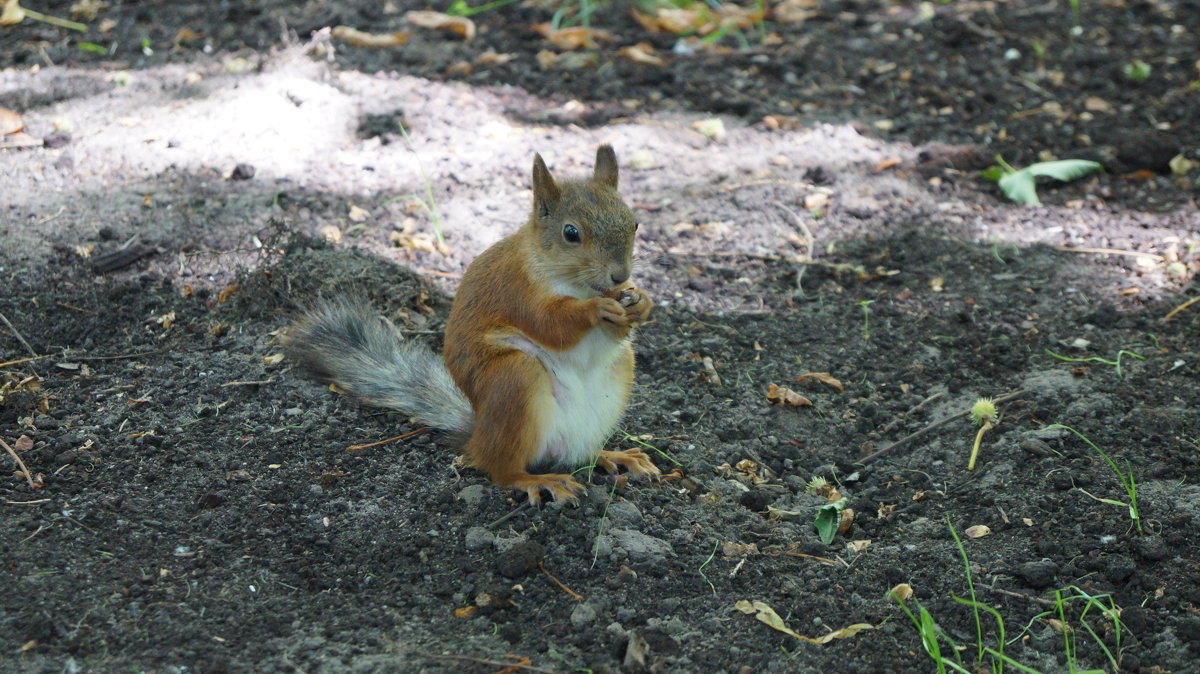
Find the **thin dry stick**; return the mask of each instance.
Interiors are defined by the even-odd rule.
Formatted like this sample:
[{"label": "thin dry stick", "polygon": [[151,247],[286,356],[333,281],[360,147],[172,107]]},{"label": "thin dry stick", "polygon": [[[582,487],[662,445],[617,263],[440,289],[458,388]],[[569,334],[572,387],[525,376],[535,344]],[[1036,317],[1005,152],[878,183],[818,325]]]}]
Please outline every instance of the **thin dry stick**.
[{"label": "thin dry stick", "polygon": [[980,588],[1003,595],[1024,600],[1029,602],[1048,607],[1054,608],[1058,605],[1053,601],[1045,598],[1037,597],[1014,591],[1006,590],[999,588],[991,587],[981,584]]},{"label": "thin dry stick", "polygon": [[1163,321],[1171,320],[1174,316],[1194,304],[1200,301],[1200,295],[1185,302],[1168,313],[1163,319]]},{"label": "thin dry stick", "polygon": [[0,312],[0,319],[8,328],[16,338],[33,357],[37,357],[40,355],[34,350],[33,350],[20,333],[3,313],[4,312]]},{"label": "thin dry stick", "polygon": [[244,381],[233,381],[224,383],[220,385],[221,388],[230,387],[246,386],[259,385],[263,385],[275,383],[274,377],[266,380]]},{"label": "thin dry stick", "polygon": [[347,451],[356,451],[381,445],[404,439],[416,435],[425,431],[432,430],[428,427],[424,427],[404,434],[383,440],[367,444],[348,446]]},{"label": "thin dry stick", "polygon": [[0,368],[11,366],[44,358],[49,357],[49,353],[45,355],[37,356],[20,359],[16,360],[8,361],[0,363]]},{"label": "thin dry stick", "polygon": [[496,520],[485,526],[485,528],[490,529],[509,520],[530,507],[528,502],[524,502],[521,506]]},{"label": "thin dry stick", "polygon": [[879,431],[880,436],[889,434],[902,420],[910,417],[922,409],[928,404],[944,396],[945,392],[937,392],[926,398],[903,414],[887,424],[884,428]]},{"label": "thin dry stick", "polygon": [[16,462],[26,478],[31,490],[35,490],[37,489],[32,478],[31,474],[23,461],[12,447],[0,437],[0,443]]},{"label": "thin dry stick", "polygon": [[[934,422],[917,431],[894,442],[856,462],[858,464],[864,465],[927,433],[951,422],[969,415],[971,410],[967,410]],[[1017,391],[996,397],[993,402],[998,405],[1029,394],[1029,391]]]},{"label": "thin dry stick", "polygon": [[1163,256],[1158,254],[1120,249],[1098,248],[1077,248],[1065,246],[1055,246],[1054,249],[1063,252],[1091,254],[1123,255],[1126,256],[1149,257],[1159,261],[1165,260]]},{"label": "thin dry stick", "polygon": [[831,566],[837,566],[839,565],[837,561],[826,558],[804,553],[785,551],[783,551],[778,554],[803,558],[812,559]]},{"label": "thin dry stick", "polygon": [[573,591],[549,572],[545,567],[543,563],[539,561],[538,565],[539,569],[561,589],[577,601],[583,601],[584,597]]},{"label": "thin dry stick", "polygon": [[437,654],[414,650],[409,650],[408,652],[421,657],[436,659],[452,660],[468,662],[485,665],[506,668],[517,668],[537,672],[542,672],[546,674],[556,674],[555,670],[538,667],[517,662],[507,662],[484,659],[467,656],[452,654]]}]

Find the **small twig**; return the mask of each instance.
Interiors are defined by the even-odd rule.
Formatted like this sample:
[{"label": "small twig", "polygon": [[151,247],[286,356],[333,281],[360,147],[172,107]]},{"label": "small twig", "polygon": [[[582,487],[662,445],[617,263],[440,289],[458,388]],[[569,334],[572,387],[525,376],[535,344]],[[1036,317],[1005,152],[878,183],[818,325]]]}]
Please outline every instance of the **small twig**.
[{"label": "small twig", "polygon": [[19,543],[23,543],[33,538],[45,529],[44,525],[39,525],[37,529],[32,533],[28,536],[20,540]]},{"label": "small twig", "polygon": [[1169,321],[1176,315],[1196,303],[1200,301],[1200,295],[1187,301],[1175,308],[1166,315],[1164,316],[1163,321]]},{"label": "small twig", "polygon": [[803,558],[812,559],[831,566],[838,566],[839,564],[837,561],[822,557],[803,553],[786,551],[782,551],[778,554]]},{"label": "small twig", "polygon": [[30,505],[39,504],[51,501],[53,499],[47,498],[43,499],[39,499],[30,501],[16,501],[6,500],[5,503],[7,505]]},{"label": "small twig", "polygon": [[0,368],[11,366],[44,358],[49,357],[49,353],[45,355],[35,356],[16,360],[8,361],[0,363]]},{"label": "small twig", "polygon": [[[933,422],[919,430],[894,442],[871,454],[854,463],[864,465],[929,432],[956,420],[970,415],[970,409],[967,410]],[[998,405],[1029,394],[1029,391],[1017,391],[996,397],[993,402]]]},{"label": "small twig", "polygon": [[13,325],[5,315],[0,311],[0,320],[5,324],[15,337],[33,357],[38,357],[39,355],[28,343],[17,329]]},{"label": "small twig", "polygon": [[233,381],[224,383],[220,385],[221,388],[242,386],[261,385],[271,384],[276,382],[276,379],[271,378],[266,380],[246,381]]},{"label": "small twig", "polygon": [[422,657],[433,659],[455,660],[497,667],[508,668],[517,668],[537,672],[542,672],[546,674],[558,674],[553,670],[516,662],[508,662],[491,660],[453,654],[436,654],[413,650],[408,650],[409,653]]},{"label": "small twig", "polygon": [[891,432],[895,427],[905,419],[910,417],[920,411],[928,404],[942,397],[946,393],[943,391],[931,395],[889,423],[879,431],[879,436],[884,436]]},{"label": "small twig", "polygon": [[577,601],[583,601],[584,597],[573,591],[548,571],[545,567],[543,563],[539,561],[538,568],[561,589]]},{"label": "small twig", "polygon": [[9,454],[16,462],[25,476],[31,490],[35,490],[38,489],[33,480],[31,474],[21,458],[11,446],[0,437],[0,443]]},{"label": "small twig", "polygon": [[1020,599],[1043,606],[1052,608],[1056,608],[1057,604],[1053,601],[1045,598],[1037,597],[1014,591],[1006,590],[999,588],[984,586],[977,586],[1002,595]]},{"label": "small twig", "polygon": [[376,442],[365,444],[348,446],[347,451],[356,451],[381,445],[408,438],[426,431],[431,430],[428,426],[397,436]]},{"label": "small twig", "polygon": [[526,501],[519,506],[519,507],[489,524],[485,528],[490,529],[509,520],[530,507],[529,503]]},{"label": "small twig", "polygon": [[1143,256],[1152,258],[1159,261],[1163,261],[1165,259],[1162,255],[1151,253],[1120,249],[1098,248],[1077,248],[1065,246],[1055,246],[1054,249],[1061,252],[1082,253],[1132,256],[1141,257]]},{"label": "small twig", "polygon": [[69,357],[73,360],[88,361],[94,361],[113,360],[126,359],[152,355],[159,355],[167,353],[168,349],[161,349],[161,350],[109,356],[103,356]]},{"label": "small twig", "polygon": [[60,206],[60,208],[54,215],[48,216],[38,221],[35,225],[41,225],[49,222],[57,218],[62,215],[65,211],[65,204],[64,206]]},{"label": "small twig", "polygon": [[56,301],[56,305],[61,307],[95,316],[100,316],[99,312],[70,304],[60,301]]}]

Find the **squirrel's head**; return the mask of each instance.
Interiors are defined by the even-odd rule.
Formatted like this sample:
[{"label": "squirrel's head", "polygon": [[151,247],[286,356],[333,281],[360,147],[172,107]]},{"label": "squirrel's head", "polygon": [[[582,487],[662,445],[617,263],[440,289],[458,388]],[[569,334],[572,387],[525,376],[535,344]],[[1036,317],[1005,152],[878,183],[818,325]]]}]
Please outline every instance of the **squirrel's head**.
[{"label": "squirrel's head", "polygon": [[536,238],[538,265],[566,294],[582,297],[594,296],[604,291],[620,287],[628,280],[631,272],[631,256],[638,223],[631,210],[622,200],[617,192],[618,166],[615,153],[610,145],[602,145],[598,150],[591,179],[556,182],[539,155],[535,155],[533,169],[533,210],[530,221]]}]

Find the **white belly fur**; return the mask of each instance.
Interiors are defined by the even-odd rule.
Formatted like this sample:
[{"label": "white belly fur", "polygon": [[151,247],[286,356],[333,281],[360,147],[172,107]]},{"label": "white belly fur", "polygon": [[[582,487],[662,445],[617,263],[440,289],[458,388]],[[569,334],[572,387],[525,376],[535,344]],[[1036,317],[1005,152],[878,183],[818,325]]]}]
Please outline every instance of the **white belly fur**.
[{"label": "white belly fur", "polygon": [[629,394],[623,377],[614,371],[618,360],[628,345],[628,340],[616,340],[603,329],[592,331],[572,349],[563,351],[545,349],[527,339],[512,339],[512,345],[541,361],[550,376],[551,389],[545,400],[538,401],[544,425],[542,440],[535,460],[537,464],[576,467],[592,462],[619,421]]}]

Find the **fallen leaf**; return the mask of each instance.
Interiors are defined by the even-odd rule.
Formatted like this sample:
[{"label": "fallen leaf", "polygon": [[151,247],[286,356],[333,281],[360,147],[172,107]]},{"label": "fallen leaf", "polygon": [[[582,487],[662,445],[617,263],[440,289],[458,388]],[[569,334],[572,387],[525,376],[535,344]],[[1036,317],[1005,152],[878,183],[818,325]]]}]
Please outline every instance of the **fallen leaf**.
[{"label": "fallen leaf", "polygon": [[781,406],[791,406],[795,407],[806,406],[811,406],[813,403],[805,397],[798,394],[790,389],[778,386],[770,383],[766,397],[773,404],[777,404]]},{"label": "fallen leaf", "polygon": [[203,34],[197,32],[185,27],[180,29],[175,37],[175,43],[178,44],[185,42],[191,42],[199,40],[203,38]]},{"label": "fallen leaf", "polygon": [[833,377],[827,372],[812,372],[799,375],[795,379],[798,383],[808,379],[812,379],[828,386],[840,392],[844,392],[844,385],[837,379]]},{"label": "fallen leaf", "polygon": [[342,242],[342,232],[340,228],[331,224],[320,227],[319,231],[321,238],[330,243],[336,244]]},{"label": "fallen leaf", "polygon": [[1021,522],[1027,526],[1033,526],[1034,523],[1032,519],[1025,517],[1027,518],[1022,518]]},{"label": "fallen leaf", "polygon": [[223,303],[229,299],[232,296],[238,292],[239,288],[237,284],[230,284],[220,291],[217,298],[218,303]]},{"label": "fallen leaf", "polygon": [[767,516],[768,520],[791,521],[803,519],[807,513],[803,511],[791,511],[780,509],[768,504],[767,509]]},{"label": "fallen leaf", "polygon": [[900,601],[906,601],[913,596],[914,591],[911,585],[907,583],[902,583],[893,587],[888,593],[889,596]]},{"label": "fallen leaf", "polygon": [[262,358],[262,363],[269,365],[274,365],[279,363],[284,359],[284,355],[281,353],[268,356]]},{"label": "fallen leaf", "polygon": [[944,277],[935,277],[929,281],[929,285],[934,292],[942,292],[944,288]]},{"label": "fallen leaf", "polygon": [[479,65],[506,64],[516,58],[516,54],[498,53],[492,50],[488,50],[477,57],[475,63]]},{"label": "fallen leaf", "polygon": [[26,452],[33,448],[34,442],[28,435],[21,435],[14,441],[13,446],[16,452]]},{"label": "fallen leaf", "polygon": [[850,508],[843,508],[840,512],[840,517],[837,529],[838,533],[843,534],[848,530],[853,523],[855,515],[855,511]]},{"label": "fallen leaf", "polygon": [[176,319],[176,315],[174,311],[172,311],[156,319],[156,322],[160,324],[165,332],[170,329]]},{"label": "fallen leaf", "polygon": [[771,9],[771,17],[775,22],[786,24],[802,23],[818,15],[819,0],[782,0]]},{"label": "fallen leaf", "polygon": [[343,41],[353,46],[378,48],[403,46],[410,37],[409,33],[403,31],[383,34],[368,33],[348,26],[335,26],[330,33],[335,38]]},{"label": "fallen leaf", "polygon": [[598,40],[608,41],[612,39],[612,34],[607,31],[581,26],[553,29],[549,23],[533,24],[530,28],[541,35],[548,41],[561,50],[568,51],[584,48],[589,49],[594,49]]},{"label": "fallen leaf", "polygon": [[991,530],[987,525],[975,525],[967,528],[965,530],[966,535],[971,538],[978,538],[986,536],[993,532]]},{"label": "fallen leaf", "polygon": [[863,623],[853,624],[817,638],[806,637],[789,628],[778,614],[768,605],[760,601],[739,600],[735,605],[736,609],[748,615],[752,615],[761,622],[776,630],[807,642],[818,644],[824,644],[836,639],[848,638],[862,631],[874,629],[873,625]]},{"label": "fallen leaf", "polygon": [[759,554],[759,550],[756,543],[749,543],[749,544],[734,542],[727,542],[722,544],[722,554],[727,557],[744,557]]},{"label": "fallen leaf", "polygon": [[850,541],[846,544],[850,549],[859,554],[871,545],[872,541],[868,539]]},{"label": "fallen leaf", "polygon": [[873,168],[873,173],[879,173],[883,171],[894,167],[902,163],[902,159],[896,155],[885,159],[876,164]]},{"label": "fallen leaf", "polygon": [[1113,107],[1111,103],[1097,96],[1088,96],[1084,102],[1084,107],[1087,111],[1096,112],[1103,112],[1107,113],[1113,111]]},{"label": "fallen leaf", "polygon": [[405,14],[405,19],[410,23],[421,28],[446,30],[462,37],[468,42],[474,38],[476,33],[475,23],[468,17],[456,17],[433,11],[410,11]]},{"label": "fallen leaf", "polygon": [[633,62],[661,67],[666,65],[665,60],[658,56],[653,46],[646,42],[641,42],[634,45],[620,48],[619,54]]},{"label": "fallen leaf", "polygon": [[1169,163],[1169,168],[1174,175],[1184,175],[1196,168],[1197,164],[1189,159],[1182,153],[1172,158]]},{"label": "fallen leaf", "polygon": [[458,608],[454,610],[454,615],[458,618],[463,619],[468,618],[474,614],[478,610],[478,606],[470,605],[469,606]]},{"label": "fallen leaf", "polygon": [[6,135],[15,133],[25,128],[25,126],[19,114],[12,110],[4,107],[0,107],[0,135]]},{"label": "fallen leaf", "polygon": [[347,217],[350,220],[354,222],[364,222],[370,215],[368,211],[362,208],[352,204],[349,209]]}]

